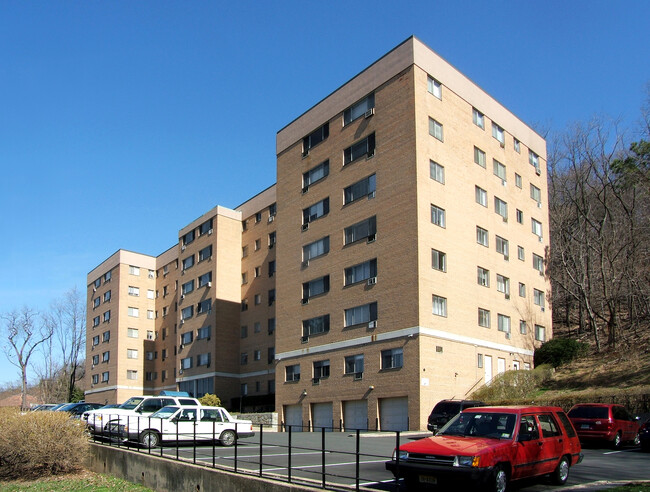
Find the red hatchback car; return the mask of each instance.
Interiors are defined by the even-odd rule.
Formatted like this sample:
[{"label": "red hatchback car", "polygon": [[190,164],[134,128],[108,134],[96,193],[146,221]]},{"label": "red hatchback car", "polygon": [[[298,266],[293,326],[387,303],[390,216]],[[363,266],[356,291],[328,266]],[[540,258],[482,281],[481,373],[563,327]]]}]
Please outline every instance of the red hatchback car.
[{"label": "red hatchback car", "polygon": [[393,459],[385,465],[397,477],[404,477],[408,490],[419,490],[427,485],[457,484],[462,481],[469,482],[469,488],[475,489],[477,484],[496,492],[504,492],[511,480],[550,474],[555,484],[563,484],[567,481],[570,467],[582,460],[581,447],[576,433],[569,419],[560,407],[517,406],[513,407],[478,407],[467,409],[455,417],[434,436],[402,445],[394,453]]},{"label": "red hatchback car", "polygon": [[569,410],[568,415],[574,426],[582,443],[593,442],[608,442],[613,449],[619,449],[623,443],[628,442],[638,445],[640,424],[637,419],[631,416],[622,405],[590,403],[588,404],[577,404]]}]

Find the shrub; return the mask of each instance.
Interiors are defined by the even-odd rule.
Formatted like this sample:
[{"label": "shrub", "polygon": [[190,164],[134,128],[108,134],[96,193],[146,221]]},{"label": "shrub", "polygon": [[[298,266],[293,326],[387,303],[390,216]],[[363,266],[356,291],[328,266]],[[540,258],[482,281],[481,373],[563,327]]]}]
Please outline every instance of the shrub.
[{"label": "shrub", "polygon": [[30,412],[23,415],[18,412],[4,414],[0,420],[0,478],[20,478],[39,477],[54,474],[65,473],[82,468],[89,449],[88,440],[83,423],[79,420],[71,419],[67,413],[53,412]]},{"label": "shrub", "polygon": [[221,406],[221,402],[220,398],[213,394],[206,393],[205,395],[198,399],[199,401],[202,405],[211,406]]},{"label": "shrub", "polygon": [[507,371],[494,377],[490,383],[480,388],[471,395],[471,398],[483,401],[490,404],[512,404],[531,399],[541,385],[545,382],[551,379],[553,370],[549,365],[542,365],[530,371],[522,370],[515,370]]},{"label": "shrub", "polygon": [[534,358],[534,362],[536,366],[543,364],[549,364],[556,368],[563,364],[567,363],[580,356],[586,355],[588,349],[588,345],[577,341],[573,339],[561,338],[554,338],[544,343],[535,351]]}]

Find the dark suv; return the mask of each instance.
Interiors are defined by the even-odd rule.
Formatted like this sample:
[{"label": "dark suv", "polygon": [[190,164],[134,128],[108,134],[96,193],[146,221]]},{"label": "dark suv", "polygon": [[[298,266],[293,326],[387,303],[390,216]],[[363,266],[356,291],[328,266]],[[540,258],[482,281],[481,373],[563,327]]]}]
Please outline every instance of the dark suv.
[{"label": "dark suv", "polygon": [[448,400],[442,400],[436,404],[428,418],[428,422],[427,429],[435,433],[452,418],[466,408],[486,406],[484,402],[475,400],[457,400],[452,399]]}]

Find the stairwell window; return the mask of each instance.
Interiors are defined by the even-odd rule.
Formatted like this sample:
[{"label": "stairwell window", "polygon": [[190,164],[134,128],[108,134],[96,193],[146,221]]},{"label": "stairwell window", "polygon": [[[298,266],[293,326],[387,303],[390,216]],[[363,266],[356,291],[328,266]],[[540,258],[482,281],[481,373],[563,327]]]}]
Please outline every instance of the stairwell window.
[{"label": "stairwell window", "polygon": [[477,126],[482,129],[485,129],[484,114],[479,111],[475,108],[474,107],[472,111],[473,115],[473,123]]},{"label": "stairwell window", "polygon": [[446,225],[445,214],[445,210],[435,205],[431,204],[431,222],[436,225],[445,229]]},{"label": "stairwell window", "polygon": [[344,150],[343,165],[346,165],[364,156],[371,157],[374,155],[375,147],[375,135],[373,132],[372,134],[363,139]]},{"label": "stairwell window", "polygon": [[430,159],[430,178],[442,184],[445,184],[445,176],[444,167],[438,163]]},{"label": "stairwell window", "polygon": [[432,311],[434,315],[443,317],[447,317],[447,299],[441,296],[433,295],[432,298]]},{"label": "stairwell window", "polygon": [[430,117],[429,120],[429,131],[430,135],[439,140],[444,142],[443,126],[440,122]]}]

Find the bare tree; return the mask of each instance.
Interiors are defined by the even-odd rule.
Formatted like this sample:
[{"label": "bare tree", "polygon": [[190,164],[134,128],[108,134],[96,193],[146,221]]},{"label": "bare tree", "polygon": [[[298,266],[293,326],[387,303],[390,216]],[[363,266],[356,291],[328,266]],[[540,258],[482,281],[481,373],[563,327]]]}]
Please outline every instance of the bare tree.
[{"label": "bare tree", "polygon": [[21,408],[26,411],[27,407],[26,396],[27,388],[27,370],[30,359],[32,355],[39,345],[43,344],[52,337],[52,330],[44,324],[40,324],[36,327],[37,319],[37,313],[25,306],[20,312],[14,311],[1,316],[5,326],[7,341],[3,348],[8,358],[9,362],[19,368],[21,372],[22,391]]}]

